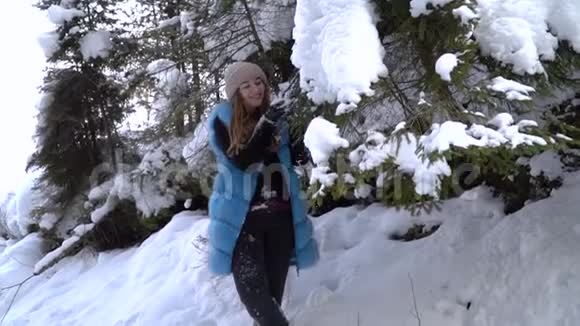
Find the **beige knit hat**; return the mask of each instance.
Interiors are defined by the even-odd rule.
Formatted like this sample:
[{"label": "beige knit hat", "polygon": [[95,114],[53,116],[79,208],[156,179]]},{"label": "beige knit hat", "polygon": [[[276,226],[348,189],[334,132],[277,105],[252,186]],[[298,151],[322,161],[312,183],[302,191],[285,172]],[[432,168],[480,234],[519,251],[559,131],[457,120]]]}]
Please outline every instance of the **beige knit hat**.
[{"label": "beige knit hat", "polygon": [[253,80],[258,77],[261,78],[264,83],[268,83],[268,80],[263,70],[257,65],[252,63],[246,62],[235,62],[227,67],[224,75],[225,81],[225,88],[227,99],[231,102],[236,90],[240,87],[242,83]]}]

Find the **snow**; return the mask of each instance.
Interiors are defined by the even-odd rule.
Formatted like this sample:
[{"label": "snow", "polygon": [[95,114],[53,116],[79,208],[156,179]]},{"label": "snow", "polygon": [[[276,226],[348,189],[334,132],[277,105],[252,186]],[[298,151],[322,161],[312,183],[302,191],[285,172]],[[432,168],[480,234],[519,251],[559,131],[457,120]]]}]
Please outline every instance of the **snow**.
[{"label": "snow", "polygon": [[568,141],[572,141],[574,140],[570,137],[560,133],[557,133],[555,136],[558,138]]},{"label": "snow", "polygon": [[479,117],[485,118],[487,116],[481,112],[476,111],[464,110],[463,109],[463,113],[469,114]]},{"label": "snow", "polygon": [[[515,126],[513,117],[507,113],[501,113],[489,121],[490,125],[495,126],[497,130],[474,123],[469,127],[461,122],[447,121],[442,124],[433,124],[429,133],[418,138],[410,132],[400,134],[393,132],[389,138],[376,131],[368,131],[366,141],[350,152],[348,158],[352,166],[363,172],[378,169],[379,174],[385,172],[380,170],[382,164],[390,160],[396,165],[397,170],[412,176],[417,194],[437,197],[442,177],[451,175],[451,169],[444,158],[433,161],[428,159],[430,153],[436,152],[441,153],[450,150],[452,146],[463,148],[476,147],[495,147],[504,145],[514,148],[523,144],[532,145],[547,145],[546,141],[540,137],[520,132],[520,129],[537,126],[537,122],[530,120],[522,120]],[[384,183],[384,176],[376,182],[379,187]]]},{"label": "snow", "polygon": [[3,214],[0,214],[0,226],[4,225],[6,228],[5,232],[12,237],[19,239],[29,233],[28,229],[30,225],[35,223],[32,213],[35,206],[40,205],[44,199],[44,194],[34,187],[40,174],[39,170],[27,173],[13,195],[8,197],[2,207]]},{"label": "snow", "polygon": [[206,122],[205,120],[197,124],[192,138],[184,147],[182,151],[182,156],[186,161],[192,176],[196,178],[201,178],[209,173],[206,171],[213,159],[213,155],[209,149],[209,135]]},{"label": "snow", "polygon": [[[416,193],[422,195],[430,195],[436,198],[439,189],[441,185],[441,177],[451,175],[451,169],[444,159],[437,160],[433,162],[427,159],[422,158],[422,152],[418,146],[424,142],[419,141],[415,135],[409,132],[399,136],[400,140],[395,137],[386,138],[384,137],[378,137],[377,132],[371,131],[368,134],[367,141],[359,146],[349,154],[349,159],[350,163],[361,171],[366,171],[378,168],[382,164],[387,160],[392,160],[397,165],[397,169],[402,172],[413,176]],[[385,181],[381,179],[381,184]]]},{"label": "snow", "polygon": [[354,194],[356,198],[368,198],[371,194],[373,187],[367,184],[361,184],[355,188]]},{"label": "snow", "polygon": [[192,36],[195,31],[195,27],[192,21],[193,13],[187,11],[183,11],[177,16],[168,19],[162,20],[159,24],[157,28],[162,29],[170,27],[179,25],[182,36],[181,38],[187,38]]},{"label": "snow", "polygon": [[180,20],[180,16],[174,16],[174,17],[164,20],[163,20],[159,23],[158,28],[161,29],[180,24],[181,18]]},{"label": "snow", "polygon": [[420,105],[418,106],[425,105],[430,106],[431,104],[425,100],[425,94],[422,90],[419,95],[419,99],[420,98],[417,104]]},{"label": "snow", "polygon": [[65,251],[69,249],[74,245],[80,240],[79,236],[74,235],[69,238],[63,241],[61,245],[56,249],[48,253],[34,265],[34,269],[33,273],[38,274],[48,267],[49,265],[54,263],[58,258],[62,256]]},{"label": "snow", "polygon": [[517,124],[518,128],[520,129],[528,127],[538,127],[538,123],[536,121],[530,120],[524,120],[526,119],[519,121]]},{"label": "snow", "polygon": [[80,237],[82,236],[93,229],[95,225],[94,223],[89,223],[87,224],[83,224],[79,225],[73,229],[74,236],[75,235]]},{"label": "snow", "polygon": [[47,32],[40,35],[37,40],[42,49],[44,54],[46,58],[49,58],[60,49],[59,34],[55,31],[50,31],[52,32]]},{"label": "snow", "polygon": [[395,127],[392,133],[394,134],[395,133],[406,128],[406,123],[407,122],[403,121],[399,123],[398,123]]},{"label": "snow", "polygon": [[337,178],[338,178],[338,174],[334,173],[329,173],[330,169],[328,166],[319,166],[313,168],[311,172],[310,183],[312,185],[318,182],[324,187],[331,187],[334,183]]},{"label": "snow", "polygon": [[475,35],[484,55],[488,55],[505,64],[511,65],[514,73],[521,74],[530,74],[545,73],[544,68],[540,60],[550,61],[555,59],[558,41],[568,41],[575,51],[580,53],[580,26],[577,22],[580,15],[580,2],[573,0],[485,0],[478,2],[477,11],[480,17],[479,23],[475,31]]},{"label": "snow", "polygon": [[552,150],[548,150],[531,158],[529,162],[531,176],[538,176],[542,174],[549,179],[555,179],[563,175],[563,165],[560,157],[557,153]]},{"label": "snow", "polygon": [[456,17],[460,18],[462,24],[467,24],[471,21],[476,18],[478,18],[478,15],[470,8],[466,5],[462,5],[462,6],[452,10],[453,15]]},{"label": "snow", "polygon": [[[17,242],[9,241],[4,244],[5,248],[0,243],[0,288],[14,285],[22,281],[27,277],[32,274],[34,264],[42,258],[44,241],[38,233],[31,233],[26,236]],[[5,310],[5,301],[7,296],[2,295],[7,292],[0,292],[0,310],[2,314]]]},{"label": "snow", "polygon": [[336,149],[341,148],[346,148],[349,146],[349,142],[340,136],[340,132],[337,126],[321,117],[315,117],[309,124],[304,135],[304,144],[309,150],[314,164],[321,164],[328,163],[329,158]]},{"label": "snow", "polygon": [[58,217],[56,214],[50,213],[46,213],[41,216],[40,220],[39,225],[40,228],[46,230],[51,230],[55,225],[58,221]]},{"label": "snow", "polygon": [[121,174],[114,177],[110,192],[107,196],[103,204],[95,209],[91,213],[91,221],[96,224],[100,222],[104,218],[111,212],[115,209],[117,205],[121,198],[126,198],[125,196],[131,191],[126,188],[130,188],[131,184],[126,174]]},{"label": "snow", "polygon": [[76,9],[66,9],[60,6],[56,5],[52,5],[47,9],[48,15],[48,19],[54,24],[58,25],[62,25],[65,23],[70,21],[76,17],[83,17],[86,15],[83,11]]},{"label": "snow", "polygon": [[[580,290],[580,262],[577,258],[577,247],[580,231],[577,213],[580,208],[580,173],[566,176],[563,188],[555,191],[552,197],[531,204],[514,214],[504,217],[502,206],[486,188],[475,188],[459,198],[443,202],[440,210],[416,218],[405,211],[374,204],[367,207],[354,206],[336,209],[314,220],[315,235],[320,244],[321,260],[314,268],[289,273],[283,307],[293,326],[330,326],[375,325],[418,325],[414,310],[413,295],[423,324],[435,326],[484,325],[536,326],[555,325],[575,325],[580,318],[577,295]],[[23,286],[5,320],[6,325],[174,325],[227,326],[250,325],[251,321],[237,296],[232,277],[215,277],[208,271],[206,242],[208,218],[197,212],[184,212],[175,216],[167,226],[135,248],[98,253],[85,250],[56,264],[47,272],[32,279]],[[0,286],[12,285],[30,275],[32,268],[13,262],[5,253],[19,250],[29,266],[38,260],[39,239],[30,234],[26,239],[11,245],[0,256]],[[404,233],[413,224],[441,227],[432,235],[418,241],[404,242],[390,240],[391,235]],[[5,311],[14,291],[7,291],[0,298],[0,311]]]},{"label": "snow", "polygon": [[92,188],[87,196],[89,201],[95,201],[103,199],[106,199],[114,185],[113,180],[108,180],[99,185]]},{"label": "snow", "polygon": [[414,17],[418,17],[422,15],[426,15],[432,12],[432,10],[426,8],[429,3],[435,7],[440,7],[445,5],[451,2],[453,0],[411,0],[410,5],[410,11],[412,16]]},{"label": "snow", "polygon": [[451,53],[446,53],[439,57],[435,65],[435,70],[437,74],[439,74],[442,80],[450,82],[451,80],[451,73],[458,64],[459,61],[456,55]]},{"label": "snow", "polygon": [[514,119],[512,115],[508,113],[500,113],[488,122],[488,124],[492,125],[498,128],[499,129],[503,129],[508,127],[514,123]]},{"label": "snow", "polygon": [[437,151],[442,152],[448,150],[451,145],[466,148],[470,146],[485,147],[496,147],[502,145],[508,145],[513,148],[523,144],[532,145],[547,145],[546,141],[540,137],[520,132],[520,129],[532,126],[537,126],[536,121],[527,120],[523,120],[514,126],[514,117],[508,113],[500,113],[488,122],[488,124],[497,128],[496,130],[474,123],[467,129],[466,125],[460,122],[447,121],[441,125],[435,124],[432,127],[431,133],[422,139],[422,146],[429,152]]},{"label": "snow", "polygon": [[113,44],[111,40],[111,35],[109,31],[101,30],[96,31],[91,31],[81,38],[79,42],[80,46],[80,50],[82,54],[85,61],[87,61],[92,58],[99,58],[97,57],[105,58],[108,56]]},{"label": "snow", "polygon": [[79,26],[75,26],[71,28],[70,29],[68,33],[71,34],[76,34],[80,33],[80,29],[81,30]]},{"label": "snow", "polygon": [[173,206],[181,192],[188,192],[192,189],[181,189],[189,177],[190,172],[182,161],[182,152],[189,139],[183,138],[169,138],[159,142],[148,144],[144,150],[143,157],[138,166],[129,166],[125,165],[121,171],[111,179],[93,187],[89,193],[89,207],[98,206],[91,213],[91,221],[96,224],[115,209],[121,200],[129,200],[135,203],[136,208],[143,216],[148,217],[158,213],[163,209]]},{"label": "snow", "polygon": [[492,80],[492,84],[487,86],[490,89],[497,92],[505,93],[508,100],[526,101],[531,99],[528,94],[531,92],[535,92],[535,89],[531,87],[517,82],[512,80],[506,79],[502,77],[496,77]]},{"label": "snow", "polygon": [[149,75],[156,79],[156,85],[154,101],[153,100],[152,106],[156,121],[164,121],[175,109],[175,101],[183,100],[188,88],[187,87],[187,74],[179,70],[176,62],[168,59],[158,59],[148,64],[146,69]]},{"label": "snow", "polygon": [[434,124],[431,129],[431,133],[424,138],[422,142],[426,151],[431,152],[437,151],[442,152],[450,149],[451,145],[464,148],[471,146],[482,146],[482,141],[468,135],[466,131],[467,126],[463,123],[452,121],[445,121],[442,125]]},{"label": "snow", "polygon": [[345,173],[343,176],[344,180],[345,183],[350,184],[355,184],[356,182],[356,180],[353,175],[349,173]]},{"label": "snow", "polygon": [[339,102],[336,111],[337,116],[354,110],[361,99],[361,94],[369,96],[375,93],[370,87],[378,78],[387,74],[387,69],[383,62],[384,50],[378,37],[378,33],[375,27],[376,20],[373,12],[373,8],[368,0],[306,0],[297,2],[293,37],[295,41],[291,58],[292,62],[300,71],[300,87],[306,92],[308,97],[317,104]]},{"label": "snow", "polygon": [[183,34],[183,38],[188,38],[192,36],[195,31],[195,25],[193,22],[193,14],[189,12],[184,11],[183,13],[182,11],[179,17],[181,34],[182,33]]}]

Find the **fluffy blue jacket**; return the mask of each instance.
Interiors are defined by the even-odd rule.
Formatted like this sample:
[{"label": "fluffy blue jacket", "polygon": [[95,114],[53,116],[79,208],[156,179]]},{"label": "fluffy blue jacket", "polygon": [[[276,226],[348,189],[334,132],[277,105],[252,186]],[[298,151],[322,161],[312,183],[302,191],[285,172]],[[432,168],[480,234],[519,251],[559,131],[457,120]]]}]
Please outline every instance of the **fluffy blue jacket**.
[{"label": "fluffy blue jacket", "polygon": [[[255,169],[241,170],[230,160],[220,147],[214,126],[215,119],[220,119],[228,128],[232,118],[232,107],[230,103],[224,102],[215,106],[207,121],[207,127],[209,131],[209,141],[211,148],[215,155],[218,166],[218,173],[214,180],[212,194],[209,200],[209,268],[213,273],[224,275],[231,273],[231,262],[237,239],[240,233],[249,209],[250,202],[256,190],[257,178],[261,170]],[[318,247],[313,235],[313,228],[312,223],[307,216],[307,205],[303,193],[300,188],[300,183],[292,165],[290,152],[288,127],[285,122],[281,128],[281,143],[277,154],[281,163],[285,166],[288,172],[288,184],[292,210],[295,239],[295,251],[290,263],[300,270],[314,265],[319,257]]]}]

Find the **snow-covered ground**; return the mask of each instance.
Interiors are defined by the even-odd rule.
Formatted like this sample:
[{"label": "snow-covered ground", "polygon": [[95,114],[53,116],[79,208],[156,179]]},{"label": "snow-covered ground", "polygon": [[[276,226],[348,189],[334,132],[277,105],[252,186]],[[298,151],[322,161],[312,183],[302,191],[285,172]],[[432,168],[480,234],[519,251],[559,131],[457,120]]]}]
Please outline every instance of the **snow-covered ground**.
[{"label": "snow-covered ground", "polygon": [[[552,197],[529,205],[513,215],[503,216],[501,203],[492,197],[485,188],[478,188],[456,199],[444,202],[441,211],[413,218],[407,212],[379,206],[339,208],[315,219],[315,229],[323,257],[316,267],[301,271],[299,277],[293,268],[289,276],[284,308],[294,325],[340,326],[363,325],[419,325],[441,326],[468,325],[505,325],[516,326],[577,325],[580,320],[580,260],[577,252],[580,239],[580,173],[566,175],[563,187],[553,192]],[[252,325],[237,296],[231,277],[215,277],[207,270],[204,238],[208,223],[207,215],[200,211],[180,213],[163,229],[135,248],[96,254],[88,250],[66,259],[39,276],[32,278],[20,290],[2,325],[212,325],[227,326]],[[30,275],[36,262],[41,259],[41,240],[33,234],[16,243],[0,243],[0,288],[17,283]],[[391,234],[405,230],[415,222],[430,225],[442,223],[438,231],[424,239],[408,242],[389,240]],[[0,293],[0,313],[4,314],[17,289],[10,289]]]}]

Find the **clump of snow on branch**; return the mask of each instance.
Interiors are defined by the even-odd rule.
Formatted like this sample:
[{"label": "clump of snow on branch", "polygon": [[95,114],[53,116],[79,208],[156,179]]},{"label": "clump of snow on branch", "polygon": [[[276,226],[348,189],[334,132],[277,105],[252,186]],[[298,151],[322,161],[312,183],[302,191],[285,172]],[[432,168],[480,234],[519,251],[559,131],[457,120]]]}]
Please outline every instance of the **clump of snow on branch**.
[{"label": "clump of snow on branch", "polygon": [[[476,147],[488,147],[507,146],[514,148],[522,144],[546,146],[547,142],[540,137],[523,133],[522,129],[530,127],[538,127],[535,121],[523,120],[515,124],[512,116],[506,113],[501,113],[487,123],[497,129],[473,123],[470,127],[463,123],[454,121],[447,121],[441,124],[433,124],[429,133],[419,138],[412,133],[403,131],[404,123],[397,130],[397,134],[387,138],[381,132],[369,131],[365,142],[359,146],[349,154],[349,160],[359,171],[367,171],[379,168],[385,161],[390,160],[396,165],[399,171],[413,176],[416,194],[429,195],[436,198],[441,185],[441,178],[451,175],[451,169],[445,159],[441,158],[434,161],[427,159],[430,153],[436,152],[441,153],[450,150],[452,146],[461,148]],[[385,182],[382,174],[381,180],[377,180],[377,184]]]},{"label": "clump of snow on branch", "polygon": [[208,173],[206,172],[210,167],[209,163],[214,159],[209,148],[209,135],[206,122],[203,121],[198,123],[191,139],[184,147],[182,151],[182,155],[188,166],[191,175],[195,178],[202,178]]},{"label": "clump of snow on branch", "polygon": [[[349,154],[349,159],[352,165],[356,166],[360,171],[367,171],[377,168],[387,160],[392,160],[397,166],[398,170],[413,176],[413,180],[415,184],[415,193],[422,195],[429,195],[436,197],[440,188],[442,176],[447,176],[451,174],[451,170],[447,162],[443,159],[432,162],[420,156],[419,149],[420,142],[414,134],[410,133],[406,133],[400,137],[400,141],[395,137],[387,138],[379,132],[370,131],[365,143],[362,144]],[[384,178],[384,174],[381,179],[378,183],[382,183]]]},{"label": "clump of snow on branch", "polygon": [[466,148],[470,146],[483,147],[496,147],[504,145],[514,148],[520,145],[537,145],[544,146],[548,144],[543,138],[521,132],[521,129],[532,126],[533,127],[538,126],[532,121],[526,120],[514,125],[514,119],[509,113],[500,113],[487,123],[498,128],[496,129],[473,123],[468,129],[466,124],[458,122],[448,121],[440,125],[435,123],[431,129],[431,133],[422,140],[422,144],[427,152],[443,152],[449,149],[452,145],[458,147]]},{"label": "clump of snow on branch", "polygon": [[52,5],[47,9],[48,15],[48,19],[54,24],[58,25],[62,25],[67,22],[71,21],[74,17],[82,17],[86,15],[83,11],[76,9],[72,8],[70,9],[66,9],[61,6],[56,5]]},{"label": "clump of snow on branch", "polygon": [[59,34],[55,31],[50,31],[52,32],[47,32],[40,35],[37,39],[38,42],[41,47],[46,58],[49,58],[60,49]]},{"label": "clump of snow on branch", "polygon": [[99,58],[97,57],[105,58],[108,56],[112,46],[111,36],[109,31],[100,30],[98,31],[91,31],[81,38],[79,42],[80,46],[80,50],[83,56],[84,60],[88,60],[92,58]]},{"label": "clump of snow on branch", "polygon": [[340,132],[337,126],[321,117],[317,117],[311,121],[304,135],[304,143],[309,150],[314,163],[317,164],[321,164],[328,163],[329,158],[336,149],[341,148],[346,148],[349,146],[349,142],[340,136]]},{"label": "clump of snow on branch", "polygon": [[506,79],[500,76],[493,79],[491,85],[488,85],[488,88],[494,91],[498,92],[505,93],[507,100],[527,101],[532,99],[529,95],[530,92],[535,92],[534,88],[517,82],[512,80]]},{"label": "clump of snow on branch", "polygon": [[188,140],[184,138],[175,138],[152,146],[146,151],[140,164],[135,168],[128,166],[120,167],[121,171],[111,179],[93,187],[88,196],[90,207],[96,206],[91,215],[91,221],[96,224],[114,210],[121,201],[128,200],[135,203],[137,210],[145,217],[149,217],[160,212],[162,209],[170,207],[175,204],[177,198],[186,197],[188,189],[182,189],[181,186],[185,185],[189,177],[189,173],[181,156],[184,146]]},{"label": "clump of snow on branch", "polygon": [[519,74],[531,74],[544,73],[544,68],[540,60],[554,60],[556,56],[556,50],[558,46],[558,40],[569,41],[575,51],[580,52],[580,26],[577,22],[580,15],[580,3],[576,0],[555,0],[551,1],[539,0],[486,0],[478,2],[478,12],[480,19],[475,34],[484,55],[488,55],[505,64],[512,65],[513,72]]},{"label": "clump of snow on branch", "polygon": [[172,111],[171,107],[175,101],[180,101],[187,91],[187,75],[178,69],[177,65],[174,61],[167,59],[159,59],[150,63],[147,67],[147,72],[156,79],[156,90],[152,106],[156,121],[163,121]]},{"label": "clump of snow on branch", "polygon": [[451,80],[451,73],[455,68],[458,65],[459,61],[456,55],[451,53],[446,53],[439,57],[435,65],[435,70],[437,74],[439,74],[442,80],[450,82]]},{"label": "clump of snow on branch", "polygon": [[325,102],[333,103],[339,101],[336,114],[343,114],[354,109],[361,99],[361,94],[369,96],[373,94],[371,83],[376,82],[378,78],[387,74],[387,69],[383,62],[384,50],[379,39],[375,24],[374,10],[368,0],[305,0],[297,3],[293,35],[295,42],[291,59],[294,65],[300,69],[300,85],[311,100],[318,104]]},{"label": "clump of snow on branch", "polygon": [[422,15],[426,15],[432,12],[432,10],[431,9],[427,9],[427,5],[430,4],[434,6],[434,7],[438,7],[443,6],[451,2],[453,0],[411,0],[410,5],[410,11],[412,16],[414,17],[418,17]]},{"label": "clump of snow on branch", "polygon": [[163,29],[175,26],[179,26],[180,33],[182,34],[181,39],[192,37],[196,30],[193,21],[195,14],[194,12],[186,11],[181,11],[180,15],[169,18],[160,22],[157,28],[159,29]]},{"label": "clump of snow on branch", "polygon": [[328,166],[328,162],[333,152],[339,148],[348,148],[349,142],[340,136],[338,127],[334,124],[321,117],[317,117],[311,121],[304,135],[304,144],[309,150],[313,161],[317,166],[313,168],[310,180],[310,185],[320,183],[321,187],[315,195],[324,195],[323,190],[327,187],[331,187],[339,176],[336,173],[332,172]]},{"label": "clump of snow on branch", "polygon": [[[559,41],[567,41],[576,52],[580,53],[580,25],[577,20],[580,15],[580,1],[574,0],[478,0],[474,6],[474,11],[468,6],[473,2],[467,1],[456,8],[452,9],[452,14],[460,19],[462,24],[468,24],[477,18],[477,22],[474,33],[483,55],[490,56],[502,63],[511,66],[514,73],[521,74],[540,74],[546,72],[541,61],[551,61],[555,59]],[[410,5],[410,12],[413,17],[430,14],[434,9],[426,9],[429,4],[436,8],[449,4],[452,0],[411,0]]]},{"label": "clump of snow on branch", "polygon": [[466,5],[462,5],[462,6],[452,10],[453,15],[456,17],[460,18],[462,24],[466,25],[467,24],[471,21],[476,18],[478,18],[478,16],[471,8]]},{"label": "clump of snow on branch", "polygon": [[21,238],[29,233],[29,226],[37,222],[33,217],[33,212],[35,207],[43,203],[46,197],[45,193],[40,189],[35,187],[40,173],[39,169],[34,171],[27,173],[15,192],[9,194],[0,207],[0,233],[4,233],[14,238]]},{"label": "clump of snow on branch", "polygon": [[63,241],[60,247],[48,253],[39,261],[34,265],[34,274],[38,274],[40,273],[54,263],[61,257],[66,253],[66,251],[76,244],[77,244],[81,237],[74,235],[69,238]]}]

